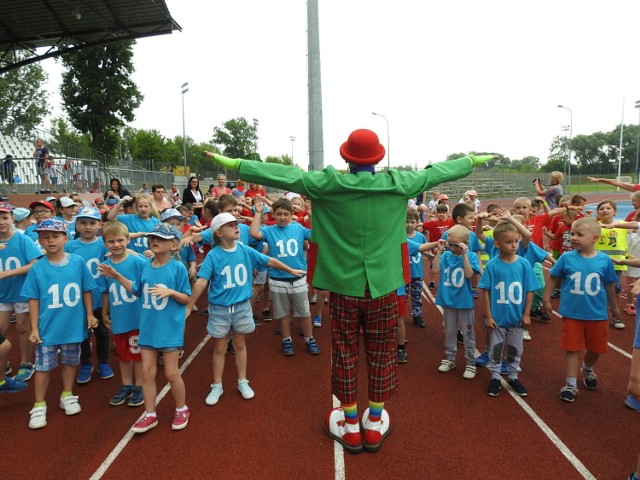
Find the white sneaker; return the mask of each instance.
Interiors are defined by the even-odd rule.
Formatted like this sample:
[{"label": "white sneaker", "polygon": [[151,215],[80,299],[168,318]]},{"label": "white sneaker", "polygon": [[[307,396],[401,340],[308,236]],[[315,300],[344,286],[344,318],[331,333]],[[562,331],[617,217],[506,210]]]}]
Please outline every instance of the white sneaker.
[{"label": "white sneaker", "polygon": [[254,390],[249,386],[249,382],[246,378],[244,379],[238,379],[238,389],[244,399],[247,400],[254,398],[255,394]]},{"label": "white sneaker", "polygon": [[455,368],[455,364],[452,360],[444,359],[446,360],[442,360],[440,366],[438,367],[438,371],[443,372],[448,372]]},{"label": "white sneaker", "polygon": [[523,340],[527,341],[531,341],[531,336],[528,330],[527,329],[523,329]]},{"label": "white sneaker", "polygon": [[476,375],[476,366],[472,365],[467,365],[463,374],[463,378],[468,379],[474,379]]},{"label": "white sneaker", "polygon": [[60,398],[60,407],[65,411],[66,415],[73,415],[77,414],[81,412],[81,407],[78,402],[79,396],[67,396],[69,397]]},{"label": "white sneaker", "polygon": [[39,429],[45,427],[47,424],[46,415],[47,409],[46,405],[42,407],[35,407],[29,412],[30,414],[29,429]]},{"label": "white sneaker", "polygon": [[222,384],[215,384],[215,383],[210,386],[212,387],[211,391],[208,395],[205,400],[206,404],[211,406],[217,404],[223,392]]}]

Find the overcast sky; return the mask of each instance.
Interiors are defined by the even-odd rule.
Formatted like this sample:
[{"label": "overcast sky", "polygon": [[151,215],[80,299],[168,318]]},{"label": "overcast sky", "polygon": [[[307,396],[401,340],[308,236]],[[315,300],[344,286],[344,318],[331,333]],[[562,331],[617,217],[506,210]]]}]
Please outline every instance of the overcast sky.
[{"label": "overcast sky", "polygon": [[[383,145],[388,145],[385,119],[371,115],[374,110],[389,119],[391,166],[423,164],[444,159],[450,152],[494,151],[516,159],[531,154],[545,161],[552,138],[570,121],[569,111],[557,108],[560,103],[573,109],[573,135],[611,130],[620,123],[624,98],[626,124],[639,122],[634,105],[640,98],[639,28],[640,4],[637,0],[485,1],[424,2],[416,0],[319,0],[325,164],[344,165],[337,150],[353,129],[370,128],[377,132]],[[294,162],[306,169],[308,164],[306,4],[303,0],[276,0],[192,1],[166,0],[170,13],[183,30],[169,35],[140,39],[135,48],[135,80],[145,97],[133,127],[158,130],[167,137],[183,134],[180,86],[188,81],[190,90],[185,96],[186,132],[197,141],[210,140],[213,128],[236,116],[259,120],[258,150],[261,156],[291,154],[293,137]],[[49,74],[55,113],[59,113],[59,66],[51,59],[42,63]]]}]

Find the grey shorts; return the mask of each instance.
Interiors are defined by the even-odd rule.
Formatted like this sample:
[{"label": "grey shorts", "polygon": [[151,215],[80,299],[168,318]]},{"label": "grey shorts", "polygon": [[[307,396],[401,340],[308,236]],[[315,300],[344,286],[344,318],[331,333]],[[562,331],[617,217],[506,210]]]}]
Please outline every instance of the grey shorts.
[{"label": "grey shorts", "polygon": [[29,311],[29,302],[15,302],[13,303],[0,303],[0,311],[7,312],[13,312],[17,314],[28,313]]},{"label": "grey shorts", "polygon": [[138,345],[141,350],[155,350],[156,352],[163,353],[169,353],[180,350],[181,347],[172,347],[156,348],[151,346],[143,345]]},{"label": "grey shorts", "polygon": [[292,281],[286,280],[280,280],[272,278],[269,279],[269,287],[271,294],[274,318],[277,320],[288,316],[292,308],[294,317],[303,318],[311,316],[309,303],[307,279],[303,277]]},{"label": "grey shorts", "polygon": [[268,270],[262,270],[260,271],[256,271],[256,274],[254,278],[254,285],[262,285],[266,284],[268,276]]},{"label": "grey shorts", "polygon": [[244,334],[252,333],[255,329],[255,324],[253,318],[253,313],[250,300],[247,300],[231,306],[222,306],[209,304],[208,310],[209,314],[207,326],[207,332],[214,338],[218,339],[227,337],[231,331],[235,333]]}]

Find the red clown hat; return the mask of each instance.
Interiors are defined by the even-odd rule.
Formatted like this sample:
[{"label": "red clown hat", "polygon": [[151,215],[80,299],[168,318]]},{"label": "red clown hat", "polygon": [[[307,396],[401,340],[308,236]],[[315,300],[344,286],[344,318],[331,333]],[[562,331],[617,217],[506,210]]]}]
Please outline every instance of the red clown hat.
[{"label": "red clown hat", "polygon": [[340,154],[345,161],[358,165],[373,165],[378,163],[385,155],[385,147],[379,143],[379,139],[375,132],[367,129],[359,129],[354,131],[349,135],[348,140],[341,145],[340,150]]}]

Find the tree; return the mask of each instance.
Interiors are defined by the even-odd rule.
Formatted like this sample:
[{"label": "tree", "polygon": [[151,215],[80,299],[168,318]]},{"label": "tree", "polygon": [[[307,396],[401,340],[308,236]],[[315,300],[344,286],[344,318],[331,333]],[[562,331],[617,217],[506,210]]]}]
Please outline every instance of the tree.
[{"label": "tree", "polygon": [[222,127],[214,127],[212,142],[213,144],[222,146],[222,153],[226,156],[233,158],[239,158],[261,160],[256,148],[258,139],[257,132],[258,123],[255,119],[252,126],[242,116],[225,122]]},{"label": "tree", "polygon": [[289,155],[285,154],[284,154],[280,156],[268,156],[264,159],[265,163],[276,163],[284,165],[293,165],[293,163],[292,159]]},{"label": "tree", "polygon": [[[42,86],[47,79],[47,75],[39,64],[35,63],[12,70],[0,76],[0,130],[7,134],[23,139],[29,138],[34,130],[42,121],[46,114],[50,109],[48,105],[48,95]],[[16,53],[7,52],[7,61],[11,62],[26,59],[28,55],[20,52]]]},{"label": "tree", "polygon": [[60,117],[56,117],[52,121],[50,129],[51,136],[48,140],[48,146],[51,152],[61,155],[78,158],[90,158],[91,140],[88,134],[83,134],[79,132],[70,125],[67,119]]},{"label": "tree", "polygon": [[134,68],[132,60],[132,41],[124,41],[84,49],[62,57],[62,61],[65,68],[60,89],[63,105],[73,126],[83,133],[88,133],[91,137],[93,148],[107,154],[114,154],[118,145],[119,136],[118,129],[134,119],[134,111],[141,103],[143,96],[131,78]]},{"label": "tree", "polygon": [[540,169],[540,158],[533,156],[527,156],[521,159],[511,161],[511,169],[515,170],[522,173],[527,173],[534,172]]}]

